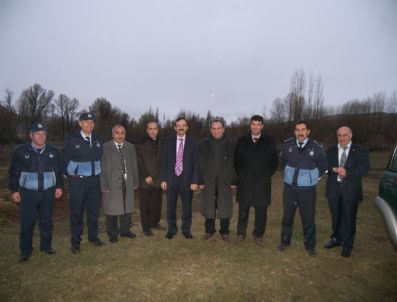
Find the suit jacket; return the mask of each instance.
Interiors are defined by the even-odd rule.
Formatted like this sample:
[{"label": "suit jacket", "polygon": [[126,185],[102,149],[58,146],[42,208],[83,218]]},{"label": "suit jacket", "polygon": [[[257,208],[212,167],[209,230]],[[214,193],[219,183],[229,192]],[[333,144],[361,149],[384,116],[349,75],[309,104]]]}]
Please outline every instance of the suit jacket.
[{"label": "suit jacket", "polygon": [[247,205],[270,205],[271,201],[271,178],[277,169],[278,161],[278,156],[274,139],[268,135],[262,134],[258,142],[254,143],[251,134],[249,134],[239,138],[235,149],[234,162],[234,167],[239,178],[238,182],[236,199],[239,203]]},{"label": "suit jacket", "polygon": [[[362,176],[366,174],[369,170],[370,166],[368,151],[359,145],[352,143],[349,152],[344,168],[346,169],[347,176],[343,179],[342,190],[342,198],[346,201],[358,202],[363,200],[362,185]],[[327,151],[328,169],[328,176],[326,190],[326,197],[329,199],[333,199],[338,198],[337,193],[337,186],[339,186],[337,182],[337,173],[333,172],[333,168],[339,166],[338,150],[338,146],[334,145]]]},{"label": "suit jacket", "polygon": [[[155,154],[152,142],[150,138],[147,138],[140,143],[136,145],[137,149],[138,162],[138,166],[140,182],[140,188],[160,188],[160,168],[161,158],[163,151],[163,146],[164,142],[158,139],[158,146],[157,155]],[[148,176],[151,176],[154,182],[152,186],[148,185],[145,180]]]},{"label": "suit jacket", "polygon": [[[186,137],[183,155],[183,170],[181,175],[181,179],[185,181],[189,186],[192,184],[199,184],[199,176],[198,153],[198,145],[196,140],[190,136],[186,135]],[[175,135],[165,140],[164,148],[161,161],[160,176],[160,180],[167,182],[168,185],[171,185],[175,183],[177,179],[175,172],[176,152],[177,136]]]},{"label": "suit jacket", "polygon": [[125,206],[124,206],[122,190],[122,161],[118,150],[113,140],[110,140],[103,145],[104,151],[101,161],[101,169],[102,171],[100,175],[101,185],[101,190],[110,190],[110,193],[103,193],[104,214],[109,215],[122,215],[126,213],[132,213],[134,206],[134,187],[138,187],[139,183],[139,179],[137,165],[136,153],[134,145],[125,141],[122,148],[121,147],[126,163],[127,172]]}]

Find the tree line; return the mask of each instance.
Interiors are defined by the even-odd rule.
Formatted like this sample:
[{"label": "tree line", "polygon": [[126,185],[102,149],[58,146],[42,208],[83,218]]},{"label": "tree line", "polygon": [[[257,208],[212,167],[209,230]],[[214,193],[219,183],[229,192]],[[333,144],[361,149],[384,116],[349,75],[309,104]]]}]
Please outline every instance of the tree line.
[{"label": "tree line", "polygon": [[[342,125],[347,125],[352,128],[355,142],[365,145],[374,150],[387,150],[396,142],[397,134],[397,89],[389,97],[383,92],[379,92],[368,98],[350,100],[341,105],[336,107],[324,105],[324,85],[321,77],[308,76],[301,68],[295,71],[291,77],[289,90],[286,96],[277,98],[273,101],[269,114],[265,117],[266,131],[280,143],[292,135],[292,128],[295,121],[302,120],[308,121],[311,127],[311,136],[328,146],[335,142],[335,129]],[[174,133],[173,126],[173,119],[166,119],[164,114],[161,116],[158,108],[150,108],[146,112],[136,119],[112,104],[110,100],[102,97],[95,99],[87,109],[81,109],[79,100],[60,93],[56,98],[54,91],[45,89],[40,84],[34,84],[23,90],[19,97],[15,100],[13,92],[7,89],[0,101],[0,143],[15,143],[25,140],[31,123],[41,121],[47,125],[50,141],[62,141],[71,133],[78,129],[78,117],[82,112],[90,111],[96,114],[96,130],[105,141],[111,138],[110,130],[115,123],[121,124],[127,129],[127,140],[135,142],[144,137],[147,121],[157,120],[161,128],[161,135],[165,137]],[[180,111],[175,116],[184,116],[188,122],[190,134],[199,139],[209,135],[209,125],[213,117],[210,110],[203,116],[194,112]],[[227,125],[227,132],[230,137],[235,138],[248,132],[249,117],[241,117]]]}]

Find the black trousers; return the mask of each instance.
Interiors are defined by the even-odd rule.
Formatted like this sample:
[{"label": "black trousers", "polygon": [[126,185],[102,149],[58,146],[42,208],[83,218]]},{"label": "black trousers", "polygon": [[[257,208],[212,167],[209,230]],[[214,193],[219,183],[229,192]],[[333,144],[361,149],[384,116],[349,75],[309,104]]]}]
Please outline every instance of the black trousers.
[{"label": "black trousers", "polygon": [[[106,215],[106,230],[109,237],[109,238],[113,238],[118,236],[118,234],[122,235],[130,231],[130,229],[132,225],[132,215],[131,213],[127,213],[123,215],[113,216],[115,215]],[[118,220],[119,222],[119,228],[118,225]]]},{"label": "black trousers", "polygon": [[71,238],[71,243],[75,246],[80,244],[84,224],[83,215],[85,209],[87,217],[88,237],[89,240],[95,240],[98,235],[98,221],[100,202],[100,189],[99,176],[90,176],[92,177],[78,178],[70,178],[69,184],[70,216]]},{"label": "black trousers", "polygon": [[[265,232],[267,216],[267,205],[262,205],[260,206],[253,206],[255,210],[255,219],[253,235],[257,237],[263,237]],[[240,235],[246,236],[249,215],[250,205],[247,205],[239,203],[238,223],[237,226],[237,234]]]},{"label": "black trousers", "polygon": [[[211,234],[215,234],[216,230],[215,225],[215,219],[210,218],[206,218],[205,221],[205,232]],[[220,234],[225,235],[230,233],[229,228],[230,223],[230,219],[226,218],[221,218],[220,221]]]},{"label": "black trousers", "polygon": [[341,192],[342,190],[343,182],[342,184],[338,184],[337,191],[337,198],[333,199],[328,199],[328,202],[331,214],[332,224],[332,231],[331,238],[336,241],[341,243],[344,249],[352,251],[356,232],[356,221],[359,202],[355,201],[347,200],[343,197]]},{"label": "black trousers", "polygon": [[142,188],[139,190],[140,200],[140,209],[141,223],[143,231],[149,231],[153,227],[157,226],[159,223],[161,218],[162,200],[162,192],[160,188]]},{"label": "black trousers", "polygon": [[39,192],[23,189],[20,190],[21,200],[19,217],[20,215],[20,251],[22,255],[30,255],[33,249],[32,244],[33,236],[33,232],[37,215],[38,214],[39,218],[40,240],[40,250],[49,250],[52,246],[52,237],[53,225],[52,216],[55,200],[55,187],[46,191]]},{"label": "black trousers", "polygon": [[315,215],[316,187],[298,187],[285,184],[284,189],[283,204],[284,208],[283,213],[281,233],[281,243],[288,245],[291,243],[294,219],[297,206],[299,209],[303,228],[304,242],[305,249],[311,249],[315,247],[316,243],[315,223],[314,219]]},{"label": "black trousers", "polygon": [[168,186],[167,191],[167,212],[168,232],[175,234],[177,233],[177,219],[176,212],[177,206],[178,196],[180,196],[182,201],[182,233],[191,233],[192,213],[191,209],[192,205],[192,198],[193,192],[190,188],[190,184],[186,181],[179,177],[175,177],[175,180]]}]

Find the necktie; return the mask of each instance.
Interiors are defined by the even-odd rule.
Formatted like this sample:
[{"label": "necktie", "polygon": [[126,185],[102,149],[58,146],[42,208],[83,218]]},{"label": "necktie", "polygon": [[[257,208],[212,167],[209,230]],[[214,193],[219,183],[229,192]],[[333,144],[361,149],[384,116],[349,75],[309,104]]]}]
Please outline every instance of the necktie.
[{"label": "necktie", "polygon": [[175,169],[175,173],[178,177],[179,176],[182,174],[183,168],[183,139],[179,139],[180,142],[178,147],[176,159]]},{"label": "necktie", "polygon": [[117,145],[121,161],[122,171],[123,178],[126,179],[126,167],[125,158],[123,154],[121,149],[123,145],[119,144]]},{"label": "necktie", "polygon": [[303,144],[305,143],[301,142],[298,142],[299,147],[299,151],[302,152],[303,148]]},{"label": "necktie", "polygon": [[91,147],[91,141],[89,136],[87,136],[85,137],[86,141],[88,141]]},{"label": "necktie", "polygon": [[260,138],[256,138],[254,137],[253,139],[254,143],[257,143],[259,139]]},{"label": "necktie", "polygon": [[344,167],[347,159],[346,153],[347,147],[342,147],[343,149],[342,156],[341,154],[340,162],[339,166],[342,167]]}]

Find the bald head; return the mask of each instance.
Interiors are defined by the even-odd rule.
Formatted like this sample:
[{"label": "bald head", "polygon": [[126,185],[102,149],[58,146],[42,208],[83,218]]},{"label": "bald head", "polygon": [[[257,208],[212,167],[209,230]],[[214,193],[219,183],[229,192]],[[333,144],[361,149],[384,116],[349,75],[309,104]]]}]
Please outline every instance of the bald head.
[{"label": "bald head", "polygon": [[338,142],[342,147],[346,146],[351,142],[353,134],[351,128],[350,128],[346,126],[341,126],[343,127],[338,128],[336,133]]}]

